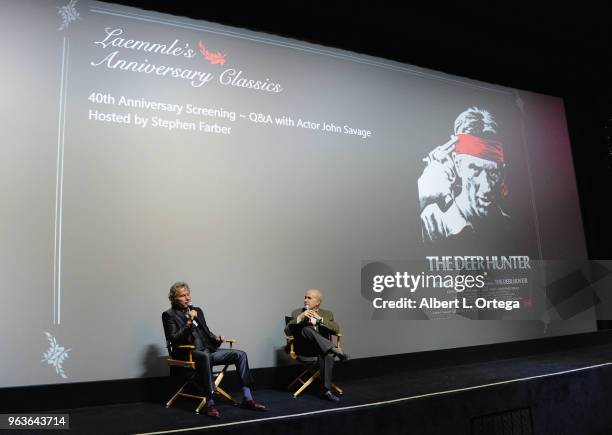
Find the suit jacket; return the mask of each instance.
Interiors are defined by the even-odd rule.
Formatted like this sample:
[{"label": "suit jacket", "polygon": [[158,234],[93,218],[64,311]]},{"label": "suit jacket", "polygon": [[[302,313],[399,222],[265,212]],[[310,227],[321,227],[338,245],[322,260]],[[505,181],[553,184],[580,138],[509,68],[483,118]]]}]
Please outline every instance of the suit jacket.
[{"label": "suit jacket", "polygon": [[171,308],[162,313],[162,320],[169,352],[172,355],[176,353],[176,346],[181,345],[194,345],[194,340],[192,328],[198,328],[202,334],[204,339],[206,348],[215,351],[221,344],[217,336],[212,333],[208,327],[202,311],[200,307],[194,307],[198,314],[195,320],[199,326],[188,326],[185,313],[177,309]]},{"label": "suit jacket", "polygon": [[[333,333],[335,334],[339,332],[340,329],[338,324],[334,320],[332,311],[319,308],[318,314],[323,318],[323,320],[319,327],[319,332],[324,336],[328,337]],[[304,310],[304,308],[299,308],[292,311],[291,315],[292,319],[287,323],[285,330],[286,335],[293,335],[291,328],[298,324],[297,318]],[[301,325],[307,326],[307,320],[304,320]]]}]

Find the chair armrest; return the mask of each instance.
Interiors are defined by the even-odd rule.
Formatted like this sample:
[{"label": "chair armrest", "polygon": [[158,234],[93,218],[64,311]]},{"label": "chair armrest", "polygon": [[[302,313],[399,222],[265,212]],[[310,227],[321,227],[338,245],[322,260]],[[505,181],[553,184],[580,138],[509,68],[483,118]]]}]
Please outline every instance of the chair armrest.
[{"label": "chair armrest", "polygon": [[230,349],[233,349],[233,344],[237,342],[237,339],[232,339],[226,338],[222,341],[229,344]]},{"label": "chair armrest", "polygon": [[[336,342],[335,344],[337,348],[341,350],[342,349],[341,344],[341,337],[343,336],[341,332],[337,332],[339,333],[332,333],[331,335],[336,337]],[[333,340],[332,341],[333,343]]]},{"label": "chair armrest", "polygon": [[193,350],[195,350],[195,345],[178,345],[174,348],[182,350],[187,351],[187,359],[183,360],[184,359],[176,359],[170,354],[167,361],[170,366],[178,366],[194,368],[196,363],[193,360]]}]

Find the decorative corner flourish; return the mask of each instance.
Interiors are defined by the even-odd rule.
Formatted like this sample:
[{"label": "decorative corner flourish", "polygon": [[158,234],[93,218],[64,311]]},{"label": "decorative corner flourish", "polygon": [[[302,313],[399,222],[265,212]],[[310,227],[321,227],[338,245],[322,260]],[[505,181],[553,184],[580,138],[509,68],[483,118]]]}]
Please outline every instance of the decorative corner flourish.
[{"label": "decorative corner flourish", "polygon": [[45,331],[44,333],[47,337],[49,343],[49,347],[48,351],[43,354],[43,358],[40,362],[46,362],[54,367],[57,374],[64,378],[68,377],[65,372],[62,366],[63,361],[69,356],[67,353],[73,349],[66,349],[63,347],[58,345],[56,338],[50,333]]},{"label": "decorative corner flourish", "polygon": [[81,19],[79,12],[76,10],[76,6],[77,0],[70,0],[66,5],[56,8],[58,9],[58,13],[62,19],[62,23],[58,29],[58,31],[62,31],[67,28],[70,24],[78,19]]}]

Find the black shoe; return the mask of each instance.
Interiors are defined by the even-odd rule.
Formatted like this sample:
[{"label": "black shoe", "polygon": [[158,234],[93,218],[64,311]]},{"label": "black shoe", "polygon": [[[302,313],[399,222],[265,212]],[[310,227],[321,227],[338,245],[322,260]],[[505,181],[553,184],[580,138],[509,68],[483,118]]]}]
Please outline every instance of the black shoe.
[{"label": "black shoe", "polygon": [[349,359],[349,355],[341,350],[335,347],[331,349],[331,352],[342,361],[346,361]]},{"label": "black shoe", "polygon": [[323,399],[328,400],[332,402],[339,402],[340,400],[340,398],[333,394],[332,391],[326,389],[322,396]]}]

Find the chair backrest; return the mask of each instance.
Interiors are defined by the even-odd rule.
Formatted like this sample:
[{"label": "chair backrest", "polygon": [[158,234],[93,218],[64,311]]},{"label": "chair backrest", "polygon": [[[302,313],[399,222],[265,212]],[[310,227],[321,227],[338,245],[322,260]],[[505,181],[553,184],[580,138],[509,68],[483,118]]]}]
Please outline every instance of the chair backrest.
[{"label": "chair backrest", "polygon": [[[286,350],[290,355],[293,359],[296,359],[303,363],[308,364],[314,363],[318,360],[316,356],[307,355],[301,354],[299,346],[300,340],[295,338],[295,333],[299,332],[297,329],[301,327],[295,324],[292,329],[293,338],[288,344]],[[285,316],[285,325],[287,326],[294,318],[290,316]],[[290,353],[292,349],[293,353]],[[296,331],[293,331],[294,328]]]},{"label": "chair backrest", "polygon": [[[174,357],[174,354],[177,349],[173,346],[171,341],[170,338],[170,332],[167,328],[165,323],[163,321],[163,314],[162,316],[162,323],[164,331],[164,335],[166,340],[166,347],[168,352],[168,356],[170,357]],[[182,355],[183,351],[182,350],[178,350],[178,354]]]},{"label": "chair backrest", "polygon": [[162,316],[162,323],[164,331],[165,338],[166,340],[166,347],[168,352],[168,356],[172,356],[172,352],[173,350],[171,342],[169,338],[169,332],[166,327],[165,323],[163,321],[163,314]]}]

